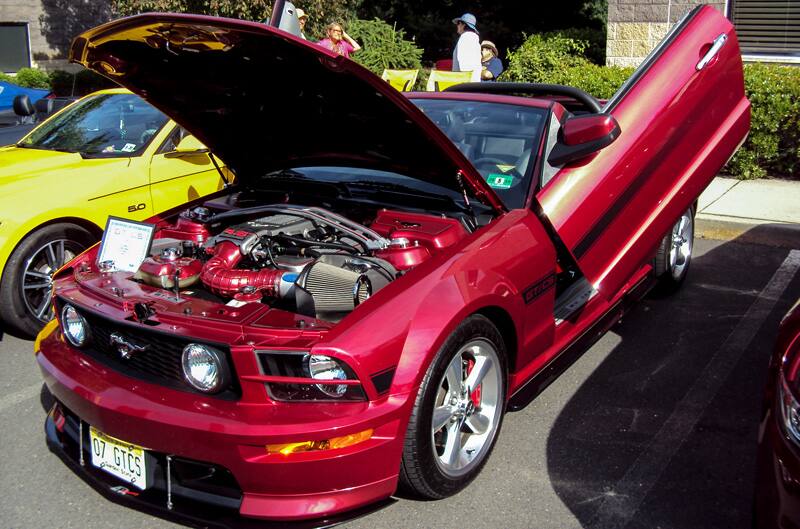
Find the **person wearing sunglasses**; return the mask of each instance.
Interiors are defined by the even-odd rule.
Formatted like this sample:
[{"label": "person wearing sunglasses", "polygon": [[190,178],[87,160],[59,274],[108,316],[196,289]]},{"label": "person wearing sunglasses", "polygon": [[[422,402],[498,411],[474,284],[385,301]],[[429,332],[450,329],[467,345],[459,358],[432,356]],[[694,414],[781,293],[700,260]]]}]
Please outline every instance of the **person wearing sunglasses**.
[{"label": "person wearing sunglasses", "polygon": [[335,22],[328,25],[326,29],[327,37],[319,41],[318,44],[338,54],[349,58],[351,54],[360,50],[361,46],[344,31],[341,24]]}]

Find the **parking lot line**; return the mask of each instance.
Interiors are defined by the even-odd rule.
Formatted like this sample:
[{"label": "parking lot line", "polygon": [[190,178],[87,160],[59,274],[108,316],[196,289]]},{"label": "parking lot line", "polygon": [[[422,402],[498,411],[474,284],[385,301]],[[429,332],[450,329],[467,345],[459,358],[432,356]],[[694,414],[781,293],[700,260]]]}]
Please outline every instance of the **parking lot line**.
[{"label": "parking lot line", "polygon": [[43,384],[39,381],[38,383],[31,385],[10,394],[0,397],[0,413],[4,412],[7,409],[36,396],[40,393]]},{"label": "parking lot line", "polygon": [[685,440],[689,436],[711,402],[754,338],[784,292],[800,268],[800,250],[791,250],[788,255],[737,325],[713,356],[694,383],[650,442],[621,479],[604,495],[597,512],[589,526],[594,529],[623,529],[633,517],[648,494]]}]

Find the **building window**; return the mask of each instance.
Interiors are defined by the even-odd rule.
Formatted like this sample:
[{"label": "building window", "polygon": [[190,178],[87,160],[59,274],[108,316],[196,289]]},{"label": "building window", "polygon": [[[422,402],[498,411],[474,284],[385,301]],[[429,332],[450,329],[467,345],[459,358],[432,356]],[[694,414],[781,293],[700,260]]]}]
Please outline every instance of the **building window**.
[{"label": "building window", "polygon": [[29,36],[27,23],[14,23],[0,22],[0,72],[15,72],[22,68],[31,66]]},{"label": "building window", "polygon": [[788,62],[800,62],[800,0],[732,0],[728,11],[735,26],[743,57],[750,60]]}]

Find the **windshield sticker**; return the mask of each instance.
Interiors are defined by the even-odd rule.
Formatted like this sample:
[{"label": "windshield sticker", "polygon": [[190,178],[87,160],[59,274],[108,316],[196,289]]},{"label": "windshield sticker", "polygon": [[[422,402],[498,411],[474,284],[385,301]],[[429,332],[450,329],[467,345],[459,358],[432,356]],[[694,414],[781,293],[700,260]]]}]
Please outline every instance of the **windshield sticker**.
[{"label": "windshield sticker", "polygon": [[494,189],[509,189],[512,185],[514,180],[513,176],[506,174],[502,174],[492,173],[487,176],[487,182],[490,187]]},{"label": "windshield sticker", "polygon": [[501,171],[505,173],[515,168],[517,166],[513,165],[507,165],[497,164],[496,167]]},{"label": "windshield sticker", "polygon": [[131,143],[127,143],[122,147],[121,151],[124,152],[132,152],[136,150],[136,144]]}]

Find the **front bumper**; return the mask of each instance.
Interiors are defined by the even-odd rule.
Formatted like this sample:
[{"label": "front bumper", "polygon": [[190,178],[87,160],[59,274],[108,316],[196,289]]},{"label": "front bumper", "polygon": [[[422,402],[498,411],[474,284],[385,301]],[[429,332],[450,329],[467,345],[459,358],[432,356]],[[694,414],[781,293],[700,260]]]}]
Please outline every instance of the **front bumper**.
[{"label": "front bumper", "polygon": [[[392,396],[377,402],[318,404],[310,403],[250,403],[222,400],[158,386],[124,376],[96,362],[67,345],[57,331],[41,340],[37,360],[50,392],[74,417],[75,424],[82,422],[85,436],[90,424],[111,436],[148,448],[149,453],[162,457],[167,455],[215,465],[230,471],[241,492],[237,514],[246,517],[277,520],[318,519],[353,510],[389,497],[396,489],[402,446],[411,403],[408,398]],[[268,454],[264,445],[324,439],[358,432],[373,428],[374,434],[370,440],[343,449],[291,454]],[[177,510],[185,500],[189,506],[199,501],[209,505],[214,502],[211,498],[185,491],[172,500]],[[167,505],[162,491],[146,491],[137,498],[159,508]],[[68,440],[53,433],[50,445],[67,453]],[[223,501],[216,506],[236,511],[237,503]],[[103,480],[120,486],[125,484],[110,475]]]}]

